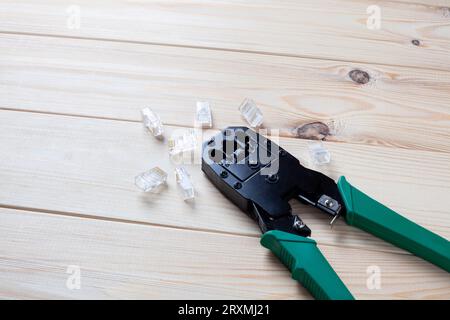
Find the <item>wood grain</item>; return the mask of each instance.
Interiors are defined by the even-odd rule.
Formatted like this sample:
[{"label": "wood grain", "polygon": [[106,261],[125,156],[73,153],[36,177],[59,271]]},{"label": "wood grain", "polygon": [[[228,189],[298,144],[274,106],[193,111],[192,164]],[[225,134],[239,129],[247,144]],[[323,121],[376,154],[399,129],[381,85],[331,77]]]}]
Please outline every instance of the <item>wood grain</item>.
[{"label": "wood grain", "polygon": [[[145,0],[131,1],[115,0],[101,1],[79,0],[75,3],[81,10],[81,28],[70,28],[69,7],[75,4],[68,0],[36,0],[32,2],[21,0],[3,0],[0,5],[0,31],[52,35],[57,36],[99,38],[114,40],[226,49],[340,60],[410,66],[449,70],[450,36],[448,1],[359,1],[320,0],[303,2],[292,0],[270,0],[251,2],[243,0],[223,1],[155,1]],[[369,16],[366,12],[367,7],[376,4],[381,7],[381,30],[370,30],[366,25]],[[412,40],[420,40],[420,46],[413,45]]]},{"label": "wood grain", "polygon": [[[260,234],[256,224],[219,193],[201,172],[199,165],[188,166],[198,193],[194,206],[184,203],[178,194],[173,175],[174,165],[170,162],[166,145],[150,136],[139,123],[4,111],[0,111],[0,143],[7,152],[0,153],[0,205],[63,213],[150,224],[255,236]],[[341,175],[346,175],[351,182],[375,198],[415,221],[446,237],[450,236],[449,211],[441,202],[449,193],[450,174],[448,167],[450,154],[434,152],[402,150],[388,148],[326,143],[332,153],[333,161],[330,166],[318,169],[336,179]],[[340,220],[331,231],[328,224],[328,218],[314,209],[295,204],[294,208],[312,229],[314,238],[320,243],[387,251],[404,252],[366,233],[348,226]],[[159,166],[169,173],[168,188],[158,195],[143,194],[134,185],[134,176],[154,166]],[[306,142],[297,139],[283,138],[278,142],[308,165]],[[177,128],[166,127],[167,137]],[[396,190],[387,194],[385,190]]]},{"label": "wood grain", "polygon": [[[243,123],[237,108],[245,97],[253,98],[264,112],[266,128],[280,129],[283,136],[325,139],[331,141],[394,146],[404,148],[450,152],[450,112],[447,104],[450,99],[450,73],[410,68],[391,67],[240,53],[95,41],[9,35],[0,35],[0,108],[5,108],[135,121],[140,121],[140,108],[150,106],[158,112],[166,124],[188,126],[193,124],[196,100],[208,100],[212,103],[215,128]],[[352,81],[348,74],[356,69],[367,72],[370,77],[369,83],[362,85]]]},{"label": "wood grain", "polygon": [[[0,209],[1,229],[0,250],[0,298],[29,299],[166,299],[184,299],[188,296],[192,299],[246,299],[250,298],[281,299],[310,299],[309,293],[289,277],[288,271],[265,249],[258,244],[258,239],[252,237],[223,235],[166,228],[144,226],[79,218],[40,214],[33,212]],[[422,299],[450,299],[450,290],[447,273],[412,256],[327,246],[321,246],[322,251],[345,283],[358,299],[403,299],[407,298]],[[81,290],[67,290],[66,283],[69,276],[66,272],[69,265],[80,266]],[[378,266],[381,271],[381,288],[377,290],[368,290],[366,283],[368,276],[366,271],[369,266]]]}]

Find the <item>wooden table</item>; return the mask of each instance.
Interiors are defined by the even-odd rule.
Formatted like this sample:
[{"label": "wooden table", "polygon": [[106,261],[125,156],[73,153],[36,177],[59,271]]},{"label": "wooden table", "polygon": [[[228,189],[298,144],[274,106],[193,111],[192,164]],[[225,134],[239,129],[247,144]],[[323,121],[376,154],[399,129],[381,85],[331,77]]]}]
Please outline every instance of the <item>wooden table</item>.
[{"label": "wooden table", "polygon": [[[331,164],[320,169],[335,179],[344,174],[353,184],[385,204],[444,237],[450,238],[450,8],[449,0],[398,0],[384,1],[338,0],[226,0],[222,1],[78,0],[1,0],[0,11],[0,298],[102,298],[311,299],[307,291],[289,277],[289,272],[260,244],[258,226],[223,197],[204,176],[198,165],[189,166],[198,194],[194,205],[185,204],[178,195],[166,144],[151,137],[140,122],[140,110],[148,105],[161,115],[168,138],[175,129],[193,126],[196,100],[211,101],[215,129],[244,124],[237,109],[244,97],[253,98],[263,111],[265,128],[281,130],[280,144],[308,164],[307,138],[323,139],[332,156]],[[294,209],[312,229],[322,251],[357,299],[450,298],[450,278],[446,272],[381,240],[338,221],[331,231],[328,218],[314,209],[293,203]],[[169,172],[168,188],[157,196],[142,194],[134,185],[134,176],[157,165]],[[366,8],[373,4],[381,8],[381,29],[368,29]],[[75,268],[80,271],[80,287],[67,286]],[[381,286],[373,286],[372,270],[380,270]]]}]

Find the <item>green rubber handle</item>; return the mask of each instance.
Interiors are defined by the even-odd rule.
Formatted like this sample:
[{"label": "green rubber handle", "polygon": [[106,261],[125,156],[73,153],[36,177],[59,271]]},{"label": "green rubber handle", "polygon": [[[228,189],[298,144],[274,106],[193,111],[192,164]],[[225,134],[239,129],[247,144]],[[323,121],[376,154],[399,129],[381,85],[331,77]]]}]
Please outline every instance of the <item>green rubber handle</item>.
[{"label": "green rubber handle", "polygon": [[407,219],[368,196],[348,183],[345,177],[340,177],[338,184],[338,188],[345,204],[347,210],[346,217],[347,224],[357,227],[412,253],[450,272],[450,245],[449,241]]},{"label": "green rubber handle", "polygon": [[317,247],[316,242],[311,239],[276,230],[264,233],[261,239],[261,244],[272,251],[292,273],[292,278],[300,282],[316,299],[325,300],[355,300],[352,295],[330,265]]}]

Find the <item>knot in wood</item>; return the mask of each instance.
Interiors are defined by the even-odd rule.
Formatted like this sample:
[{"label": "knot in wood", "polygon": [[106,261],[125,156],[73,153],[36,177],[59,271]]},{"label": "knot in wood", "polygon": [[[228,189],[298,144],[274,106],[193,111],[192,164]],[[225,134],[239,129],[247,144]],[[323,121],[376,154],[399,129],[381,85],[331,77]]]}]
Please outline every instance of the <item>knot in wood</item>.
[{"label": "knot in wood", "polygon": [[349,72],[349,77],[355,82],[359,84],[367,84],[370,80],[370,76],[367,72],[357,69],[356,69]]}]

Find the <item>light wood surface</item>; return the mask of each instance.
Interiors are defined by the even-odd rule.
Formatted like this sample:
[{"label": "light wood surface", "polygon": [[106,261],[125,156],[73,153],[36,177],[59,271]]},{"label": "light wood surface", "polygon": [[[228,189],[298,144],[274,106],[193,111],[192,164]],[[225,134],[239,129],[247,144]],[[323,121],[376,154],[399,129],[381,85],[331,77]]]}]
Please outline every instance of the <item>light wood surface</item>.
[{"label": "light wood surface", "polygon": [[[31,298],[153,298],[193,298],[214,299],[233,298],[310,299],[309,294],[286,274],[285,268],[266,250],[259,245],[257,238],[132,224],[3,209],[1,226],[2,242],[0,259],[1,299],[16,296]],[[380,252],[321,245],[321,250],[357,298],[369,298],[389,296],[399,298],[439,298],[448,293],[447,274],[435,267],[410,255]],[[378,265],[383,272],[382,287],[374,292],[365,287],[367,265]],[[67,290],[66,285],[67,275],[66,270],[68,265],[78,265],[81,271],[81,290]]]},{"label": "light wood surface", "polygon": [[[366,25],[368,1],[335,0],[305,1],[169,1],[81,0],[76,3],[81,10],[81,29],[72,30],[66,26],[71,1],[37,0],[32,2],[4,0],[0,2],[0,242],[0,299],[45,298],[132,299],[160,298],[311,299],[310,295],[290,277],[289,272],[265,249],[258,244],[260,232],[257,225],[218,192],[202,173],[198,164],[188,165],[198,194],[194,204],[185,204],[178,195],[166,144],[151,137],[140,122],[140,109],[148,105],[160,114],[166,128],[166,138],[176,130],[184,130],[193,124],[196,100],[212,101],[214,128],[207,135],[229,125],[244,124],[237,109],[244,97],[254,98],[264,113],[266,129],[280,129],[280,144],[310,167],[306,138],[322,139],[332,155],[331,165],[315,168],[336,179],[344,174],[352,184],[398,212],[442,236],[450,238],[449,208],[444,204],[450,191],[450,9],[447,0],[378,1],[382,14],[382,30],[367,30]],[[444,271],[396,247],[338,221],[331,230],[328,218],[315,210],[292,201],[293,208],[312,229],[322,251],[357,299],[450,299],[449,275]],[[134,176],[156,165],[169,172],[168,187],[158,195],[142,194],[134,185]],[[82,273],[82,289],[70,291],[66,286],[67,266],[78,265]],[[373,265],[381,268],[381,289],[369,290],[367,268]],[[355,70],[367,71],[369,83],[357,83],[348,75]],[[418,47],[410,43],[413,38],[422,41]]]},{"label": "light wood surface", "polygon": [[[140,108],[150,105],[161,117],[166,124],[186,126],[193,126],[195,103],[199,98],[211,101],[213,108],[214,124],[217,129],[243,122],[237,108],[245,97],[250,97],[256,101],[265,115],[265,128],[280,129],[283,136],[305,137],[305,129],[318,122],[323,123],[311,135],[333,141],[391,146],[425,150],[450,151],[450,110],[448,103],[450,92],[450,72],[402,67],[393,67],[285,57],[278,57],[241,53],[99,41],[11,35],[0,35],[0,61],[3,72],[0,77],[1,108],[8,108],[94,117],[140,121]],[[351,80],[348,73],[359,68],[373,75],[369,83],[362,85]]]},{"label": "light wood surface", "polygon": [[[244,0],[210,1],[183,0],[179,1],[149,0],[130,1],[116,0],[57,0],[35,0],[31,3],[24,0],[2,0],[0,8],[0,29],[9,32],[103,39],[181,46],[189,46],[233,50],[243,50],[268,54],[277,54],[337,60],[403,65],[449,71],[448,54],[450,47],[449,4],[447,0],[429,1],[390,1],[332,0],[299,1],[295,0],[269,0],[249,1]],[[371,30],[367,28],[367,8],[374,4],[380,6],[382,21],[381,30]],[[67,8],[78,4],[81,14],[81,29],[67,29]],[[412,40],[421,40],[421,46],[413,46]]]}]

